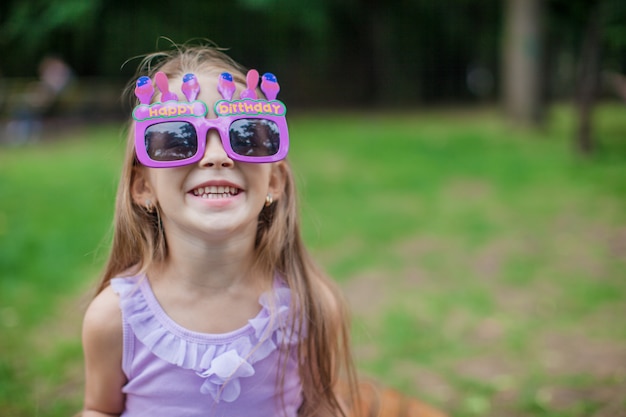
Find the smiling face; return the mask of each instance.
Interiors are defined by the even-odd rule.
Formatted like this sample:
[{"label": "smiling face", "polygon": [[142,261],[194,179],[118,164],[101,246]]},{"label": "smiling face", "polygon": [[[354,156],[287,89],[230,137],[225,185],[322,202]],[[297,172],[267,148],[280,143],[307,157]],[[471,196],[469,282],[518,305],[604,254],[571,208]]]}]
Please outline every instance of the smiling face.
[{"label": "smiling face", "polygon": [[[168,244],[177,236],[187,238],[193,236],[203,240],[231,236],[239,236],[254,239],[259,214],[263,208],[268,194],[272,195],[273,200],[279,199],[284,191],[285,177],[283,163],[259,164],[236,162],[229,158],[224,149],[217,131],[209,130],[206,139],[206,150],[201,160],[194,164],[172,168],[149,168],[137,166],[131,188],[132,197],[136,204],[146,206],[147,199],[158,206]],[[216,118],[213,109],[214,103],[222,98],[216,88],[221,69],[209,72],[196,74],[202,88],[198,99],[206,102],[210,110],[206,118]],[[182,80],[174,77],[170,82],[170,91],[180,91]],[[245,86],[237,85],[238,91],[242,90]]]}]

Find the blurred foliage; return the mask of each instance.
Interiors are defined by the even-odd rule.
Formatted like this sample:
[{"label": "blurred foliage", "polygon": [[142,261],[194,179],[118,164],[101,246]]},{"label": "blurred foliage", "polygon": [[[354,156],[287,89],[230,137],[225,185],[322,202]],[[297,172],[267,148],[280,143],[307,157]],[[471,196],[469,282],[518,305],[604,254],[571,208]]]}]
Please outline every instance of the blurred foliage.
[{"label": "blurred foliage", "polygon": [[582,29],[585,25],[592,9],[595,5],[600,4],[605,52],[605,66],[609,69],[616,71],[626,72],[626,59],[624,54],[626,46],[626,2],[617,0],[548,0],[547,26],[549,38],[552,42],[559,43],[563,48],[575,51],[579,48],[583,33]]},{"label": "blurred foliage", "polygon": [[[239,0],[232,2],[189,0],[183,4],[169,0],[157,3],[140,0],[132,2],[116,0],[5,0],[0,6],[0,55],[5,58],[0,63],[0,72],[7,77],[36,76],[38,61],[48,53],[58,54],[68,62],[79,76],[130,79],[137,63],[131,58],[170,46],[170,42],[183,43],[191,39],[207,39],[230,50],[230,54],[245,65],[276,71],[283,84],[298,87],[285,90],[285,99],[294,100],[301,98],[312,105],[326,104],[331,96],[334,104],[396,104],[441,101],[477,100],[497,97],[501,57],[502,10],[504,2],[498,0],[433,2],[429,0],[405,0],[393,2],[380,2],[373,0]],[[546,66],[546,79],[553,83],[564,77],[562,63],[569,63],[569,72],[573,74],[580,47],[581,33],[588,10],[596,2],[587,0],[545,0],[546,26],[550,66]],[[602,0],[606,67],[614,71],[626,72],[626,7],[622,0]],[[468,75],[477,68],[490,80],[479,94],[468,87]]]}]

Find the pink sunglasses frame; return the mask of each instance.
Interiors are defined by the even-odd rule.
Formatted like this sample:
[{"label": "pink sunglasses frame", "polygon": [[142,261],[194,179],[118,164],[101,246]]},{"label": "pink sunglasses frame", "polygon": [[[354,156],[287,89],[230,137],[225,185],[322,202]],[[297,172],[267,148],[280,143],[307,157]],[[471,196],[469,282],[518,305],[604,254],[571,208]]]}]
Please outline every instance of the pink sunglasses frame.
[{"label": "pink sunglasses frame", "polygon": [[[135,122],[135,152],[138,160],[142,165],[152,168],[168,168],[184,166],[199,162],[204,156],[206,149],[206,137],[211,128],[218,132],[224,149],[229,158],[235,161],[249,163],[270,163],[280,161],[286,157],[289,149],[289,134],[285,115],[287,107],[279,100],[258,100],[252,92],[256,86],[253,81],[255,73],[258,83],[258,73],[252,69],[248,74],[248,89],[243,92],[241,100],[231,100],[234,87],[231,74],[225,73],[221,74],[218,89],[225,99],[215,103],[215,112],[219,117],[212,119],[206,119],[208,108],[206,103],[195,99],[199,91],[199,85],[192,73],[184,76],[182,89],[189,102],[179,102],[177,94],[169,92],[165,74],[157,73],[154,80],[161,91],[163,102],[149,104],[154,91],[149,77],[139,77],[135,92],[141,103],[132,111]],[[145,131],[150,127],[165,122],[177,122],[188,123],[194,127],[197,137],[197,147],[194,154],[189,158],[165,161],[152,159],[146,149]],[[231,146],[229,131],[232,124],[241,119],[256,119],[265,120],[275,123],[279,130],[279,147],[274,155],[249,156],[236,153]],[[273,99],[278,90],[278,85],[274,76],[270,74],[265,74],[263,83],[272,82],[273,92],[265,93]],[[229,109],[225,114],[224,109]]]}]

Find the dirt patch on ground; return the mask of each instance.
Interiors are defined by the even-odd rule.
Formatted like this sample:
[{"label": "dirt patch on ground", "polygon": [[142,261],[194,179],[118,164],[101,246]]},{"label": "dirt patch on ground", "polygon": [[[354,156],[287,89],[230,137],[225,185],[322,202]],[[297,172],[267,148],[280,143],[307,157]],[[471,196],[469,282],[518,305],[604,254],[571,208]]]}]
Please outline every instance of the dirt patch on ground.
[{"label": "dirt patch on ground", "polygon": [[351,307],[353,314],[366,319],[378,316],[385,306],[393,300],[394,294],[392,290],[394,286],[389,277],[389,273],[384,271],[369,271],[369,272],[361,274],[350,280],[343,286],[343,291]]},{"label": "dirt patch on ground", "polygon": [[594,339],[591,335],[558,333],[557,332],[541,336],[536,342],[536,347],[540,361],[548,372],[553,375],[586,375],[600,379],[626,380],[626,346],[613,341]]},{"label": "dirt patch on ground", "polygon": [[[626,416],[626,345],[621,334],[612,336],[608,330],[626,311],[626,302],[609,303],[603,308],[594,310],[576,325],[560,323],[556,318],[567,313],[567,303],[563,306],[561,281],[551,281],[551,273],[576,270],[591,271],[590,279],[616,279],[607,275],[601,257],[584,251],[585,241],[572,242],[566,231],[549,245],[567,243],[576,256],[565,250],[525,285],[511,285],[500,281],[501,270],[511,256],[523,257],[541,252],[542,247],[533,247],[532,240],[521,241],[505,238],[487,243],[472,254],[465,254],[457,242],[431,238],[406,239],[393,247],[405,260],[405,268],[393,271],[381,270],[357,274],[345,283],[344,289],[356,317],[373,320],[392,306],[412,298],[418,303],[432,288],[455,288],[453,284],[420,265],[420,258],[434,251],[447,251],[452,259],[461,260],[473,279],[478,279],[489,292],[497,314],[471,318],[462,310],[452,310],[444,317],[437,317],[437,329],[457,337],[456,343],[467,347],[466,353],[443,364],[421,363],[419,356],[413,362],[400,358],[393,368],[393,374],[402,380],[411,380],[415,389],[412,394],[421,395],[450,411],[462,409],[466,415],[521,417],[537,416],[539,408],[545,416],[547,410],[562,411],[569,415],[600,417],[611,416]],[[621,253],[626,241],[626,231],[619,229],[605,233],[601,231],[584,233],[596,246],[607,248],[612,254]],[[367,360],[377,356],[375,343],[358,345],[356,355]],[[467,384],[481,386],[475,395],[461,388]],[[562,223],[554,228],[561,229]]]}]

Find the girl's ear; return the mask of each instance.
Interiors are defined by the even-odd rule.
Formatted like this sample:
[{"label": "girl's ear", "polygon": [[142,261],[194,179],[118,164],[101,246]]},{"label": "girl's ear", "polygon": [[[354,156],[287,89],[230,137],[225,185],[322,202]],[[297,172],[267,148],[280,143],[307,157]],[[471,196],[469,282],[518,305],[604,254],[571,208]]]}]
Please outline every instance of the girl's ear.
[{"label": "girl's ear", "polygon": [[134,167],[131,182],[131,195],[134,203],[142,207],[146,207],[146,205],[154,205],[157,203],[156,198],[149,181],[146,169],[142,167]]},{"label": "girl's ear", "polygon": [[273,200],[277,200],[281,198],[285,191],[286,182],[287,178],[287,169],[285,164],[282,160],[273,164],[272,165],[272,171],[270,177],[268,192],[272,194]]}]

